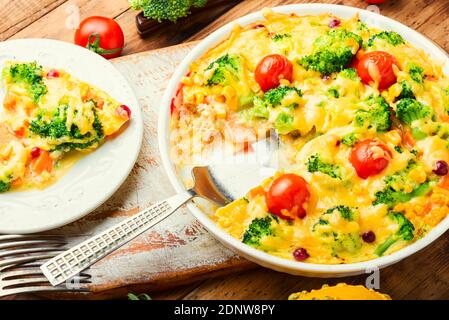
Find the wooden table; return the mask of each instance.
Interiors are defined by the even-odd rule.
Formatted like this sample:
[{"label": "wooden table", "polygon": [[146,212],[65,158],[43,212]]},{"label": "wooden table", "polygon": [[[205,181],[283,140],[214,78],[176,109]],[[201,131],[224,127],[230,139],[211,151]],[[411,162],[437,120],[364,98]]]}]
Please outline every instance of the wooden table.
[{"label": "wooden table", "polygon": [[[124,55],[181,43],[188,41],[201,39],[227,22],[251,12],[258,10],[264,6],[269,7],[284,4],[307,2],[319,2],[334,3],[366,8],[367,4],[362,0],[323,0],[319,1],[245,0],[224,10],[218,10],[189,23],[179,22],[175,25],[168,26],[145,39],[140,38],[136,31],[135,24],[136,12],[130,9],[127,0],[0,0],[0,40],[23,38],[41,37],[72,41],[74,31],[67,28],[78,9],[81,19],[93,15],[107,16],[116,19],[124,30],[126,41]],[[333,284],[341,281],[357,284],[365,284],[366,276],[337,279],[315,279],[291,276],[262,268],[257,268],[221,278],[210,279],[180,288],[164,292],[151,293],[152,299],[285,299],[292,292],[317,288],[326,283]],[[391,295],[394,299],[449,299],[449,234],[447,233],[429,247],[409,258],[380,272],[380,290]],[[426,35],[449,52],[449,0],[391,0],[379,7],[381,14],[391,17]]]}]

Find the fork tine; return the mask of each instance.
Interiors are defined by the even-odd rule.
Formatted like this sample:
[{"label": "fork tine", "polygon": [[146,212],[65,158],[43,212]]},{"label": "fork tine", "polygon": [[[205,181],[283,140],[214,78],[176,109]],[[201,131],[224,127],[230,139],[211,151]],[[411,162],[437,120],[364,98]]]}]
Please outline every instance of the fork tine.
[{"label": "fork tine", "polygon": [[[5,281],[11,278],[18,277],[20,276],[27,277],[35,275],[43,275],[43,272],[39,269],[41,268],[27,268],[29,269],[8,271],[0,273],[0,281],[3,280]],[[91,279],[92,277],[91,275],[85,272],[79,273],[79,277],[85,279]]]},{"label": "fork tine", "polygon": [[0,235],[0,241],[12,241],[10,240],[24,241],[28,239],[34,240],[39,239],[45,240],[46,239],[60,239],[64,241],[65,237],[61,235],[55,235],[35,234],[30,234],[28,235]]},{"label": "fork tine", "polygon": [[5,297],[11,295],[19,294],[24,293],[28,293],[49,292],[76,292],[85,293],[89,292],[89,289],[85,288],[77,289],[71,289],[63,287],[41,286],[38,286],[34,287],[27,287],[11,289],[0,291],[0,297]]},{"label": "fork tine", "polygon": [[37,253],[48,252],[57,252],[65,250],[63,249],[65,248],[45,247],[39,247],[35,248],[30,248],[11,250],[3,251],[2,253],[0,250],[0,258],[2,258],[10,256],[17,256],[27,254]]},{"label": "fork tine", "polygon": [[22,276],[42,275],[43,275],[42,270],[41,272],[39,268],[35,268],[31,269],[25,270],[9,271],[3,272],[0,274],[0,281],[2,280],[6,280],[13,277]]},{"label": "fork tine", "polygon": [[2,249],[6,249],[16,247],[34,246],[45,245],[49,245],[60,246],[65,245],[68,243],[67,242],[61,239],[49,239],[45,240],[30,240],[24,241],[4,242],[5,243],[0,242],[0,250]]},{"label": "fork tine", "polygon": [[47,279],[44,277],[39,277],[37,278],[30,278],[24,279],[26,278],[21,279],[17,279],[4,281],[1,282],[2,286],[2,288],[6,290],[10,287],[19,286],[19,285],[36,284],[40,283],[43,284],[48,284],[48,279]]},{"label": "fork tine", "polygon": [[[2,286],[2,289],[7,290],[12,287],[19,286],[21,286],[33,284],[44,284],[48,285],[49,283],[47,278],[43,276],[44,277],[27,278],[8,280],[3,281],[1,282]],[[75,281],[81,284],[85,284],[90,283],[90,280],[82,277],[75,277],[70,281]]]},{"label": "fork tine", "polygon": [[35,255],[16,258],[0,261],[0,267],[7,266],[9,266],[23,263],[30,262],[38,260],[49,259],[55,256],[55,254],[43,254],[41,255]]},{"label": "fork tine", "polygon": [[[23,272],[24,274],[27,272],[33,273],[34,271],[41,273],[39,274],[43,274],[42,270],[40,268],[42,265],[46,260],[39,261],[38,259],[38,261],[26,262],[21,264],[13,265],[9,265],[4,267],[0,267],[0,278],[1,278],[3,274],[5,276],[13,272]],[[88,273],[89,269],[87,269],[82,272],[79,273],[80,276],[88,277],[91,278],[91,275]]]},{"label": "fork tine", "polygon": [[17,264],[9,264],[0,268],[0,273],[2,273],[7,272],[11,270],[22,269],[22,270],[25,269],[36,268],[40,269],[41,265],[46,261],[45,259],[43,260],[36,259],[34,262],[34,258],[31,262],[24,262]]},{"label": "fork tine", "polygon": [[68,241],[66,237],[61,235],[55,235],[36,234],[32,235],[0,235],[0,297],[17,294],[39,292],[90,292],[86,286],[91,283],[92,276],[87,272],[83,272],[69,280],[75,284],[81,284],[83,288],[79,288],[68,286],[60,286],[54,287],[49,285],[49,281],[43,274],[40,268],[45,261],[55,256],[66,249]]}]

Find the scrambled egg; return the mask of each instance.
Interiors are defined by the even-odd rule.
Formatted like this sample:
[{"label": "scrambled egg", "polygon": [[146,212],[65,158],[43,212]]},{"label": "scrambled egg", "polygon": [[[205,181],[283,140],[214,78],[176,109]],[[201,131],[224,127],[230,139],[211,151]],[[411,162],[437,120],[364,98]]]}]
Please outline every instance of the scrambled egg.
[{"label": "scrambled egg", "polygon": [[5,64],[2,75],[5,92],[3,108],[0,114],[0,193],[14,189],[43,188],[57,179],[84,153],[94,150],[107,138],[116,134],[129,119],[128,111],[106,93],[75,78],[64,71],[40,66],[35,62],[26,63],[11,61]]},{"label": "scrambled egg", "polygon": [[[219,142],[230,147],[231,151],[245,150],[251,142],[264,137],[271,128],[280,135],[283,164],[281,172],[250,192],[246,197],[217,210],[212,219],[231,235],[247,244],[274,255],[288,259],[295,259],[294,251],[301,247],[307,251],[305,262],[329,264],[350,263],[369,260],[397,251],[422,237],[449,213],[449,181],[443,173],[435,174],[436,162],[449,162],[449,79],[442,71],[442,64],[429,58],[427,54],[408,43],[397,33],[379,30],[365,25],[357,16],[346,20],[327,14],[316,16],[285,15],[266,11],[264,20],[255,22],[245,27],[236,26],[230,36],[193,63],[181,84],[172,104],[171,139],[171,156],[178,169],[197,163]],[[311,189],[305,218],[284,219],[269,212],[266,196],[272,182],[284,173],[295,173],[305,179]],[[351,62],[372,51],[386,51],[397,60],[393,66],[396,82],[385,90],[379,90],[379,82],[365,84]],[[389,164],[383,171],[362,180],[349,160],[351,151],[356,143],[368,139],[379,141],[389,149]],[[277,88],[264,93],[255,78],[256,67],[263,58],[271,54],[281,54],[293,63],[292,79],[281,79]]]}]

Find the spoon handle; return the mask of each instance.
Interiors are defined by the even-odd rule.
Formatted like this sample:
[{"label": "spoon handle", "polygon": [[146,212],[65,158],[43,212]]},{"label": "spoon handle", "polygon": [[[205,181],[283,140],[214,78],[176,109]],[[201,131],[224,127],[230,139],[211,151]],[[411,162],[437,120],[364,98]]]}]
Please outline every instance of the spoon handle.
[{"label": "spoon handle", "polygon": [[68,250],[46,262],[40,267],[43,273],[53,286],[58,285],[70,279],[92,265],[99,260],[127,243],[163,220],[169,216],[174,212],[182,205],[194,197],[196,195],[191,189],[184,192],[157,203],[142,211],[128,218],[114,226],[96,235]]}]

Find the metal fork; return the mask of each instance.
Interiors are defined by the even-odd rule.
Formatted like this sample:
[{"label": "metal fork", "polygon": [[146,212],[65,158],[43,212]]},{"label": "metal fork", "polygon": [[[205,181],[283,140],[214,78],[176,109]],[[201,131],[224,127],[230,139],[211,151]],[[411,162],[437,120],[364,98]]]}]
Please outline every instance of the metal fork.
[{"label": "metal fork", "polygon": [[43,274],[40,268],[46,261],[67,250],[67,241],[65,237],[58,235],[0,235],[0,298],[11,295],[25,293],[48,292],[87,292],[89,291],[86,285],[90,283],[91,276],[85,272],[81,273],[73,278],[68,284],[63,284],[55,287],[51,285]]}]

